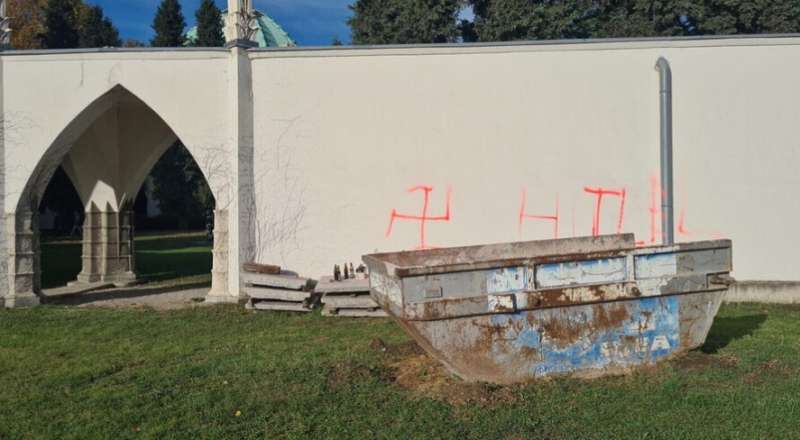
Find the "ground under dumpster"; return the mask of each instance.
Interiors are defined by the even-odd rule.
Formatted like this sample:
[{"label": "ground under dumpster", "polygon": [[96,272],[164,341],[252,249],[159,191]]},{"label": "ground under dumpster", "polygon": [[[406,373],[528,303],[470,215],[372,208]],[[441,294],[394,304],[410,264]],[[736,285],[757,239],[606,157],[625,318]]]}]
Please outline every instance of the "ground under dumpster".
[{"label": "ground under dumpster", "polygon": [[731,279],[731,241],[723,240],[637,248],[632,234],[529,242],[368,255],[363,258],[369,267],[371,295],[424,349],[462,379],[505,384],[559,374],[589,377],[626,373],[639,366],[657,363],[703,344]]}]

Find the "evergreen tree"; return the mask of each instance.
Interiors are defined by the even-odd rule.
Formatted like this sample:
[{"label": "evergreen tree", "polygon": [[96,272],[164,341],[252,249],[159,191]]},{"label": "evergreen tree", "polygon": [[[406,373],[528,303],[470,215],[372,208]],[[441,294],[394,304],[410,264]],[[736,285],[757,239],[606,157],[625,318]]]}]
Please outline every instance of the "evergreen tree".
[{"label": "evergreen tree", "polygon": [[475,3],[474,8],[476,12],[475,31],[481,41],[502,41],[540,39],[580,38],[588,36],[583,24],[592,12],[591,8],[596,3],[589,0],[554,1],[507,0],[480,0]]},{"label": "evergreen tree", "polygon": [[78,46],[79,42],[79,37],[76,14],[76,9],[79,4],[76,0],[49,0],[45,12],[45,26],[46,30],[42,40],[44,47],[52,49],[74,48]]},{"label": "evergreen tree", "polygon": [[579,0],[469,0],[475,14],[474,28],[480,41],[501,41],[527,39],[638,37],[663,36],[735,34],[786,33],[800,32],[800,0],[705,0],[701,1],[683,0],[609,0],[603,1]]},{"label": "evergreen tree", "polygon": [[223,24],[221,12],[215,4],[213,0],[203,0],[196,13],[197,27],[197,39],[193,44],[199,47],[220,47],[224,46],[225,42],[223,31]]},{"label": "evergreen tree", "polygon": [[118,31],[111,22],[109,18],[104,16],[103,9],[99,6],[87,7],[86,12],[81,16],[79,34],[80,32],[79,44],[81,48],[115,47],[121,45]]},{"label": "evergreen tree", "polygon": [[184,41],[184,30],[186,23],[182,11],[180,3],[176,0],[163,0],[158,8],[153,22],[152,27],[156,35],[151,41],[151,46],[156,47],[179,47],[183,45]]},{"label": "evergreen tree", "polygon": [[773,33],[795,33],[800,32],[800,2],[796,0],[707,0],[703,2],[706,19],[698,24],[699,31],[708,34],[750,34]]},{"label": "evergreen tree", "polygon": [[168,149],[155,165],[150,174],[153,179],[153,196],[158,202],[163,215],[170,223],[174,222],[179,229],[186,229],[191,226],[187,223],[189,218],[203,217],[207,210],[213,209],[213,199],[208,188],[204,188],[207,184],[201,170],[188,151],[180,142],[176,142],[172,147]]},{"label": "evergreen tree", "polygon": [[128,38],[123,42],[122,47],[127,48],[132,48],[145,47],[145,43],[142,42],[138,40],[132,38]]},{"label": "evergreen tree", "polygon": [[350,8],[354,14],[348,21],[352,31],[353,44],[393,44],[438,43],[455,42],[459,35],[458,14],[461,8],[461,0],[357,0]]}]

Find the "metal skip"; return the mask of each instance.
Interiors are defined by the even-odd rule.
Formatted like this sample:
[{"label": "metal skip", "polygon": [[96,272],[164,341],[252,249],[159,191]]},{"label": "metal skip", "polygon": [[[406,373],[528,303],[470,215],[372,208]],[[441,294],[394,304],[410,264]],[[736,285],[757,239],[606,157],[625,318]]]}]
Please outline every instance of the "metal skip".
[{"label": "metal skip", "polygon": [[507,384],[548,376],[566,374],[587,378],[628,372],[638,367],[658,363],[703,344],[729,284],[732,267],[731,241],[721,240],[637,248],[632,234],[526,242],[367,255],[362,258],[369,268],[371,296],[431,355],[440,361],[452,372],[465,380]]}]

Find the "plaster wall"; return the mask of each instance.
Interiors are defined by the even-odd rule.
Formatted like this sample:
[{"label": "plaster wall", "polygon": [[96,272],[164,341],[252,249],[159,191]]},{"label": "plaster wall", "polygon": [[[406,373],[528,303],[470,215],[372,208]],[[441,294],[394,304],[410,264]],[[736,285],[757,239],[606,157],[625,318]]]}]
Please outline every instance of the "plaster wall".
[{"label": "plaster wall", "polygon": [[[85,110],[99,98],[116,87],[123,87],[151,108],[184,143],[206,173],[213,191],[227,186],[228,173],[212,172],[211,168],[217,169],[220,158],[229,159],[222,152],[232,148],[229,137],[227,61],[230,55],[227,51],[115,52],[39,53],[11,53],[0,58],[4,66],[3,97],[6,106],[5,119],[6,144],[5,157],[13,164],[6,169],[6,189],[5,212],[15,212],[23,189],[42,158],[56,159],[45,154],[57,150],[65,144],[73,145],[93,121],[104,112],[89,116]],[[70,133],[70,124],[82,126]]]},{"label": "plaster wall", "polygon": [[[146,154],[131,149],[168,128],[188,147],[206,175],[225,222],[214,270],[224,274],[224,287],[215,286],[217,297],[238,297],[240,261],[252,258],[315,277],[328,273],[334,264],[359,260],[364,253],[383,251],[634,231],[643,245],[660,241],[658,202],[658,75],[653,66],[659,56],[667,57],[673,68],[677,240],[682,241],[727,237],[734,239],[736,277],[753,280],[797,280],[794,251],[800,242],[792,233],[800,205],[796,198],[800,110],[792,93],[800,68],[800,38],[765,38],[534,44],[486,46],[314,49],[253,51],[231,50],[118,51],[3,53],[0,57],[4,207],[9,216],[26,208],[25,190],[37,182],[41,163],[57,164],[68,154],[86,164],[146,162]],[[112,160],[81,150],[82,141],[94,135],[90,127],[114,107],[118,90],[136,97],[162,121],[119,130],[121,150]],[[16,273],[36,266],[34,255],[18,257]],[[22,292],[36,283],[25,278],[14,290]],[[27,215],[10,222],[27,223]]]},{"label": "plaster wall", "polygon": [[77,140],[62,163],[88,212],[94,204],[94,209],[107,210],[118,212],[126,202],[133,202],[147,175],[161,156],[176,140],[175,135],[153,111],[133,97],[128,97],[124,103],[107,111]]},{"label": "plaster wall", "polygon": [[[800,71],[800,38],[757,38],[728,40],[619,42],[478,47],[408,48],[251,52],[253,75],[255,160],[258,260],[279,264],[313,277],[329,273],[334,264],[357,260],[368,252],[550,238],[556,235],[554,216],[558,218],[558,237],[633,231],[642,244],[660,241],[657,178],[659,172],[658,75],[653,66],[659,56],[666,56],[673,68],[676,239],[682,241],[727,237],[733,239],[736,277],[755,280],[798,280],[796,251],[800,238],[793,233],[800,206],[795,193],[800,186],[799,109],[794,91]],[[423,242],[420,220],[401,216],[439,217],[426,222]],[[605,192],[598,211],[598,189]],[[425,211],[425,188],[431,188]]]},{"label": "plaster wall", "polygon": [[[25,251],[8,258],[15,263],[9,274],[16,287],[6,295],[6,305],[23,304],[36,292],[38,275],[35,237],[26,224],[55,167],[64,160],[74,176],[81,175],[77,183],[84,201],[108,202],[112,209],[134,193],[164,145],[143,149],[139,145],[176,136],[184,143],[203,171],[220,209],[236,208],[231,203],[236,166],[237,141],[232,135],[232,117],[236,109],[230,97],[230,87],[238,81],[229,75],[231,53],[226,50],[191,50],[159,51],[134,50],[3,52],[0,58],[3,73],[2,90],[4,149],[4,210],[12,225],[23,224],[7,231]],[[220,301],[236,301],[240,295],[237,277],[226,277],[228,272],[238,272],[239,258],[227,258],[228,236],[226,231],[215,255],[212,294]],[[236,225],[217,225],[220,230],[237,230]],[[225,218],[237,219],[238,215],[225,213]]]}]

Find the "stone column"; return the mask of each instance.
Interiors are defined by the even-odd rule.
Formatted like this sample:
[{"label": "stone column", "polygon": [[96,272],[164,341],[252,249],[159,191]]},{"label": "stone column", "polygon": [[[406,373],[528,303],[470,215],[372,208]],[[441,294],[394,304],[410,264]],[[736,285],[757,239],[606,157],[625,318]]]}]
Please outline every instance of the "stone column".
[{"label": "stone column", "polygon": [[238,301],[238,298],[232,297],[229,293],[229,281],[228,277],[229,265],[229,215],[227,210],[215,210],[214,215],[213,246],[212,284],[206,298],[206,302],[217,303],[226,303]]},{"label": "stone column", "polygon": [[[248,248],[254,241],[254,229],[246,221],[253,204],[252,192],[253,184],[253,109],[251,65],[247,50],[235,45],[231,50],[229,74],[231,139],[229,161],[232,171],[229,177],[232,190],[228,195],[230,200],[217,199],[218,206],[224,206],[224,209],[216,211],[214,239],[215,257],[213,276],[219,278],[220,282],[212,281],[213,287],[205,299],[210,302],[238,302],[245,297],[242,287],[240,274],[242,262],[246,261]],[[227,273],[220,277],[223,266],[226,262]],[[223,290],[221,286],[222,279],[227,282],[227,288]]]},{"label": "stone column", "polygon": [[26,211],[6,215],[6,220],[8,239],[8,272],[9,276],[8,289],[4,302],[6,308],[25,307],[39,305],[40,281],[40,262],[38,236],[38,213],[34,211]]},{"label": "stone column", "polygon": [[134,254],[134,214],[130,207],[125,207],[119,212],[113,211],[108,205],[102,211],[92,203],[83,223],[82,269],[77,278],[77,283],[90,283],[103,282],[112,283],[119,288],[136,282]]},{"label": "stone column", "polygon": [[11,43],[11,34],[12,30],[10,27],[10,17],[7,16],[6,7],[6,0],[0,0],[0,50],[10,47]]}]

